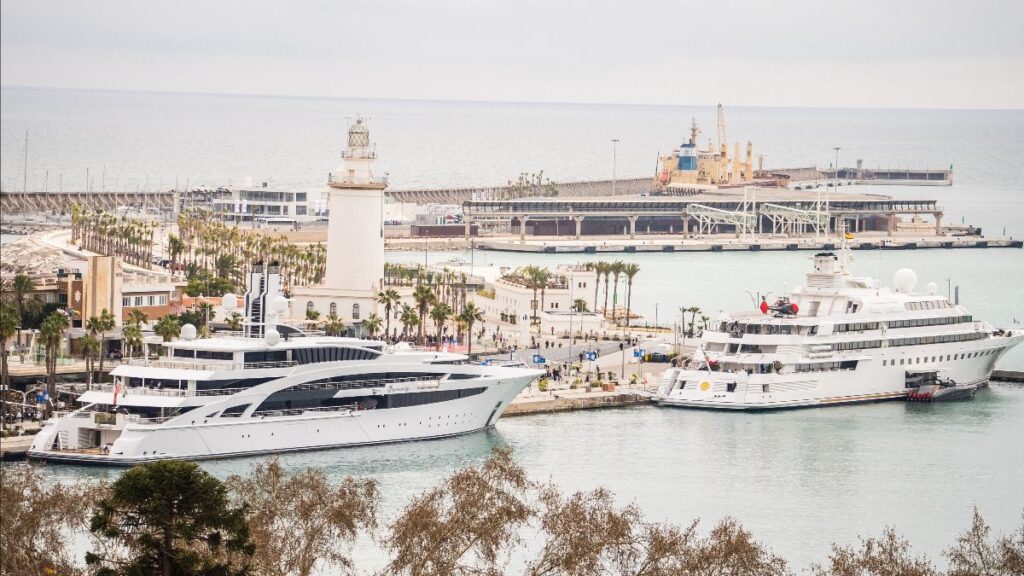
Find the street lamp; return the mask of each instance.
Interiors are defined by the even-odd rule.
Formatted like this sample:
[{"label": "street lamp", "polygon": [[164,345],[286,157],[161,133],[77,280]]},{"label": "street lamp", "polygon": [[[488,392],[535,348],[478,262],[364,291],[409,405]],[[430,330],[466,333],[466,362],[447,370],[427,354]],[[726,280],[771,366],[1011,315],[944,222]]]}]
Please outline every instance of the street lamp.
[{"label": "street lamp", "polygon": [[611,141],[613,144],[613,170],[612,191],[612,195],[615,196],[616,195],[617,181],[617,144],[620,140],[614,137]]}]

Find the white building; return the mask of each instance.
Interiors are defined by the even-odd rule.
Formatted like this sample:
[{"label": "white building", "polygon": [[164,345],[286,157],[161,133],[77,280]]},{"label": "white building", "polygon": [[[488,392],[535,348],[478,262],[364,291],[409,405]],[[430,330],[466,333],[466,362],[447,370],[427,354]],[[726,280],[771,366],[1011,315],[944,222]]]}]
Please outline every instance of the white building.
[{"label": "white building", "polygon": [[330,175],[327,205],[330,213],[327,236],[327,259],[324,283],[320,286],[295,287],[292,292],[290,315],[294,320],[304,318],[307,310],[317,310],[323,318],[334,314],[348,324],[357,323],[376,311],[375,295],[382,288],[384,267],[383,207],[387,178],[374,175],[373,168],[376,156],[365,121],[360,118],[349,128],[347,149],[343,151],[341,165]]},{"label": "white building", "polygon": [[517,325],[528,326],[535,310],[540,321],[542,333],[549,334],[553,327],[557,334],[567,332],[571,321],[575,333],[582,328],[584,332],[601,329],[600,315],[593,313],[570,314],[573,302],[580,298],[585,301],[589,311],[596,310],[595,291],[597,284],[597,272],[580,265],[571,266],[563,265],[553,270],[546,289],[536,291],[536,299],[532,287],[512,271],[501,276],[494,284],[494,299],[478,298],[477,302],[483,307],[487,315],[496,318],[514,318]]},{"label": "white building", "polygon": [[327,204],[326,193],[321,191],[300,191],[268,188],[265,181],[261,187],[247,187],[230,190],[230,194],[213,200],[212,210],[218,217],[228,222],[262,224],[269,222],[289,220],[298,223],[308,223],[327,216]]}]

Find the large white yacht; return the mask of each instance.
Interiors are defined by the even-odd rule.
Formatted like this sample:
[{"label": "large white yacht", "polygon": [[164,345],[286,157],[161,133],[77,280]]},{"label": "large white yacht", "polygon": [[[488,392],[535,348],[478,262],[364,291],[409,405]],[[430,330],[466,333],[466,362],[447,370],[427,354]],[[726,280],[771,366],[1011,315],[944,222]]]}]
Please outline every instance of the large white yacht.
[{"label": "large white yacht", "polygon": [[[493,425],[513,399],[542,371],[520,367],[470,364],[463,355],[386,346],[379,341],[308,334],[273,320],[287,307],[275,266],[254,268],[245,298],[247,321],[243,333],[197,339],[194,326],[183,326],[182,338],[165,344],[166,355],[158,359],[130,359],[113,370],[114,384],[79,396],[80,409],[48,421],[33,441],[28,457],[54,461],[127,465],[162,459],[201,459],[446,437],[476,431]],[[234,308],[233,297],[225,297],[225,308]]]},{"label": "large white yacht", "polygon": [[1024,330],[998,330],[986,322],[975,320],[967,310],[937,292],[937,286],[931,282],[923,293],[913,292],[918,278],[912,270],[902,268],[894,275],[894,288],[881,287],[877,279],[852,277],[847,269],[849,257],[844,243],[840,252],[815,254],[813,272],[807,274],[806,284],[770,305],[763,301],[760,309],[724,315],[704,332],[699,349],[687,366],[667,370],[654,399],[662,405],[719,409],[750,410],[820,406],[904,398],[921,399],[971,396],[974,388],[986,385],[998,358],[1024,339]]}]

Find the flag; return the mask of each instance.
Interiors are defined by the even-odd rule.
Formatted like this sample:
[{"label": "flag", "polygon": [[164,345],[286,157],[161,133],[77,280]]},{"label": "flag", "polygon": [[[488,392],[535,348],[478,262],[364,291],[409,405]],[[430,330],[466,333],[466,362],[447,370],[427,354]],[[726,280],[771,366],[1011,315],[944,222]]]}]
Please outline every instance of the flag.
[{"label": "flag", "polygon": [[118,395],[123,394],[123,390],[121,382],[121,379],[115,379],[113,394],[113,400],[112,404],[115,406],[117,405]]}]

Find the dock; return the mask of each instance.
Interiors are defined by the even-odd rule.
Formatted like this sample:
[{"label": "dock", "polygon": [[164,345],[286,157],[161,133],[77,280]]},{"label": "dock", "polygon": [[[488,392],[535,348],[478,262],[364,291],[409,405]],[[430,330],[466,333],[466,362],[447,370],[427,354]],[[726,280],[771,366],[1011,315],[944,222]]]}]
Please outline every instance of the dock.
[{"label": "dock", "polygon": [[1024,370],[1001,370],[997,369],[992,372],[991,380],[1003,382],[1024,383]]},{"label": "dock", "polygon": [[514,400],[504,413],[505,417],[606,408],[621,407],[650,404],[652,399],[649,393],[645,393],[637,389],[617,390],[613,392],[586,392],[580,390],[559,390],[551,393],[534,396],[521,397]]},{"label": "dock", "polygon": [[[838,249],[839,241],[833,238],[766,238],[752,239],[718,238],[685,239],[681,238],[624,239],[620,236],[605,239],[593,238],[574,240],[532,238],[528,240],[500,239],[491,240],[479,239],[475,241],[475,248],[496,251],[538,253],[575,253],[592,254],[596,253],[679,252],[752,252],[775,251],[825,251]],[[847,242],[851,250],[973,249],[992,248],[1024,248],[1024,241],[1006,238],[988,238],[973,236],[953,237],[858,239]]]}]

